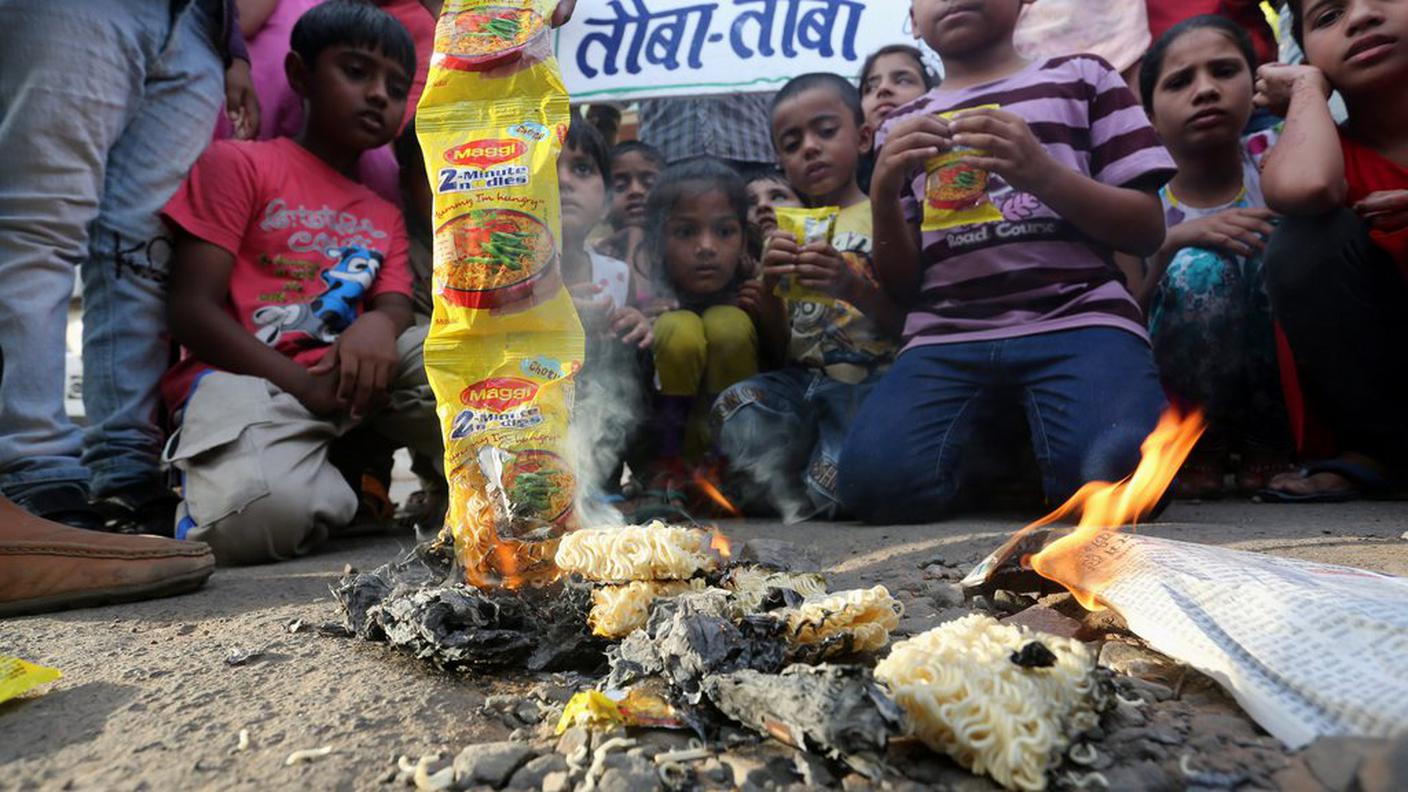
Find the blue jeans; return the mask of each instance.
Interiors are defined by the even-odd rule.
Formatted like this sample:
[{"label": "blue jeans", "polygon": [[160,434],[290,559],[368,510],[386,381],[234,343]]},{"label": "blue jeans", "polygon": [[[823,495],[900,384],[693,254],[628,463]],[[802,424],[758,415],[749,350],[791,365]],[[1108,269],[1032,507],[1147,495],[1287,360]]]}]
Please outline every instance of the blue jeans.
[{"label": "blue jeans", "polygon": [[[169,363],[164,284],[172,242],[156,215],[210,139],[223,95],[223,68],[213,39],[219,20],[216,0],[193,0],[176,11],[168,0],[0,0],[0,150],[6,160],[0,186],[0,461],[0,491],[14,498],[40,486],[70,482],[88,485],[100,496],[149,483],[158,475],[162,438],[155,419],[158,407],[157,382]],[[90,425],[82,435],[63,410],[66,314],[78,269],[82,272],[84,315],[84,402]]]},{"label": "blue jeans", "polygon": [[1085,328],[995,341],[921,346],[903,353],[866,401],[846,440],[839,464],[841,501],[861,519],[875,523],[918,523],[946,517],[953,511],[964,484],[965,461],[977,428],[994,400],[1015,396],[1024,406],[1047,500],[1058,504],[1089,480],[1113,481],[1131,473],[1138,463],[1141,443],[1153,429],[1166,403],[1147,342],[1127,331],[1110,328]]},{"label": "blue jeans", "polygon": [[876,375],[859,384],[848,384],[808,369],[790,368],[754,376],[725,390],[713,405],[712,418],[720,450],[727,457],[731,471],[747,478],[756,492],[744,493],[750,500],[764,499],[789,521],[818,517],[835,518],[841,506],[836,487],[838,461],[849,426],[880,376]]}]

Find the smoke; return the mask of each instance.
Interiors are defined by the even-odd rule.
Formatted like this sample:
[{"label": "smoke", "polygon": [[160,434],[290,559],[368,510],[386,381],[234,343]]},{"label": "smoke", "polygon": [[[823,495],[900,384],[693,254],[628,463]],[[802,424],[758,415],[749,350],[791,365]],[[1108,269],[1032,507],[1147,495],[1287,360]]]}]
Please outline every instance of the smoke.
[{"label": "smoke", "polygon": [[621,465],[629,444],[647,418],[646,388],[636,353],[613,339],[589,339],[589,344],[596,343],[604,348],[599,355],[591,354],[579,377],[568,441],[568,454],[577,476],[578,486],[575,506],[582,527],[623,526],[625,518],[607,499],[620,482],[609,480],[621,475]]},{"label": "smoke", "polygon": [[747,455],[730,455],[730,475],[741,492],[739,506],[747,510],[750,505],[765,504],[775,510],[785,524],[790,525],[805,521],[816,515],[818,509],[805,494],[796,462],[796,451],[792,446],[798,442],[798,438],[776,437],[771,443],[755,436],[749,440],[753,447]]}]

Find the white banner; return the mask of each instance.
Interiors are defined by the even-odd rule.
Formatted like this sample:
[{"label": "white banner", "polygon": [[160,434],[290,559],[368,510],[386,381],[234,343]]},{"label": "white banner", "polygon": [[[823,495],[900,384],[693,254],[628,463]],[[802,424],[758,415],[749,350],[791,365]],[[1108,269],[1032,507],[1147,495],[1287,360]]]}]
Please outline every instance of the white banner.
[{"label": "white banner", "polygon": [[823,70],[855,79],[866,55],[887,44],[912,43],[907,0],[581,0],[570,23],[556,32],[555,51],[574,102],[623,101],[643,98],[774,91],[794,76]]}]

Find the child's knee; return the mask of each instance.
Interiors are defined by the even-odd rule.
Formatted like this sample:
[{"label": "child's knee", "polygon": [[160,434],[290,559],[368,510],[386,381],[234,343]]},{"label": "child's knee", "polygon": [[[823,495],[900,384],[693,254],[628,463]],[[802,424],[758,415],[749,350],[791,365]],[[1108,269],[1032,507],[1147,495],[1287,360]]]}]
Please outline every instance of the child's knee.
[{"label": "child's knee", "polygon": [[704,333],[710,350],[717,350],[716,354],[720,354],[732,358],[737,356],[756,355],[758,343],[757,330],[750,316],[742,309],[732,306],[716,306],[707,310],[703,317]]},{"label": "child's knee", "polygon": [[672,311],[661,315],[654,323],[654,354],[658,365],[663,362],[703,360],[707,353],[707,339],[703,320],[696,314],[690,311]]},{"label": "child's knee", "polygon": [[254,501],[242,510],[205,524],[196,524],[186,534],[186,538],[205,542],[211,546],[218,563],[222,565],[258,564],[291,559],[311,553],[326,542],[331,527],[349,525],[357,510],[357,497],[345,483],[339,488],[324,487],[322,492],[311,493],[302,486],[272,485],[268,494]]}]

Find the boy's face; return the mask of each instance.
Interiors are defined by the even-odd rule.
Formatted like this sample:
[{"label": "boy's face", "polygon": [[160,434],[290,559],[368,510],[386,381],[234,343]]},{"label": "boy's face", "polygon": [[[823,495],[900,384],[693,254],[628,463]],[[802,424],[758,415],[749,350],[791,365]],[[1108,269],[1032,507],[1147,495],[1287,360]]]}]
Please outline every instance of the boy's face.
[{"label": "boy's face", "polygon": [[772,123],[773,137],[783,171],[798,194],[814,201],[821,201],[844,192],[855,182],[859,157],[870,148],[871,129],[858,125],[853,113],[833,89],[822,86],[805,91],[778,105],[773,114]]},{"label": "boy's face", "polygon": [[605,216],[607,201],[605,181],[597,166],[595,159],[580,149],[570,146],[561,155],[558,162],[562,215],[562,226],[564,238],[572,241],[584,240]]},{"label": "boy's face", "polygon": [[1184,33],[1167,48],[1152,99],[1153,124],[1171,149],[1190,153],[1224,145],[1236,145],[1253,109],[1253,75],[1242,52],[1227,34],[1210,28],[1201,28]]},{"label": "boy's face", "polygon": [[770,178],[763,178],[748,182],[747,189],[749,204],[748,221],[759,228],[765,236],[776,230],[778,224],[775,209],[779,207],[800,207],[802,202],[790,185],[784,181]]},{"label": "boy's face", "polygon": [[943,57],[960,58],[986,49],[999,42],[1010,42],[1022,7],[1033,0],[912,0],[911,17],[915,39],[921,39]]},{"label": "boy's face", "polygon": [[629,226],[642,227],[645,222],[646,200],[660,173],[660,164],[638,151],[630,151],[615,157],[611,162],[613,195],[610,219],[614,227],[621,228]]},{"label": "boy's face", "polygon": [[1402,96],[1403,81],[1408,75],[1408,0],[1300,0],[1303,13],[1302,26],[1307,61],[1322,70],[1335,87],[1351,97],[1381,90],[1392,91],[1383,98]]},{"label": "boy's face", "polygon": [[680,293],[691,295],[708,295],[720,292],[733,281],[742,260],[744,249],[744,230],[738,216],[723,190],[714,189],[680,198],[673,207],[665,226],[665,263],[670,281]]},{"label": "boy's face", "polygon": [[404,116],[411,79],[399,63],[376,50],[344,45],[332,45],[320,52],[311,70],[303,68],[295,53],[291,54],[288,69],[290,82],[296,92],[310,103],[309,125],[319,138],[346,151],[362,151],[379,147],[391,141],[398,132]]}]

